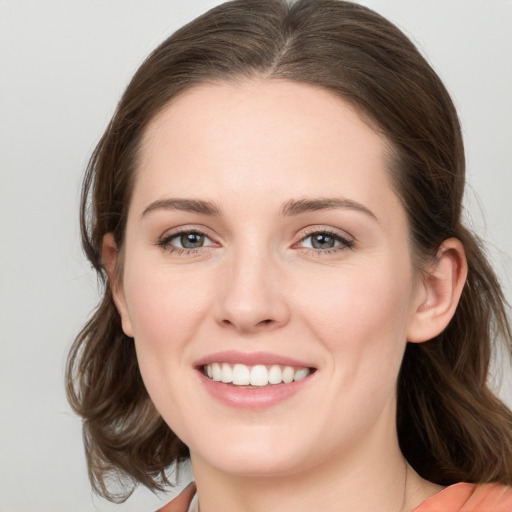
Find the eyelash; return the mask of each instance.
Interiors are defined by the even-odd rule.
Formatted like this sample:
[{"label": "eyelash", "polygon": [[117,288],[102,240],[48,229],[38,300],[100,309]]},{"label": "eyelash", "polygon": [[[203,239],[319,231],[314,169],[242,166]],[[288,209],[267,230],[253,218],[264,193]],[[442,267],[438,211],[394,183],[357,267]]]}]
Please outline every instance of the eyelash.
[{"label": "eyelash", "polygon": [[337,253],[354,248],[355,241],[342,235],[338,232],[327,229],[320,229],[316,228],[308,232],[301,238],[299,242],[303,242],[314,235],[326,235],[333,238],[335,241],[341,243],[337,246],[326,249],[304,248],[308,254],[320,257],[323,255]]},{"label": "eyelash", "polygon": [[[317,249],[310,247],[304,247],[307,253],[315,256],[319,256],[341,252],[353,248],[355,241],[341,235],[340,233],[326,229],[314,229],[304,235],[298,243],[303,242],[314,235],[326,235],[333,238],[340,245],[326,249]],[[199,252],[210,245],[193,248],[182,248],[171,245],[172,240],[182,237],[183,235],[194,234],[202,236],[210,240],[207,233],[199,229],[190,229],[175,232],[159,240],[157,244],[164,250],[177,255],[188,254],[188,255],[195,254]]]},{"label": "eyelash", "polygon": [[171,241],[175,239],[179,238],[184,235],[192,234],[196,234],[205,237],[206,239],[210,239],[207,233],[199,229],[189,229],[187,230],[181,230],[173,233],[165,237],[158,241],[158,245],[164,250],[172,253],[180,255],[185,253],[190,255],[197,253],[202,249],[209,246],[205,246],[194,248],[182,248],[171,245]]}]

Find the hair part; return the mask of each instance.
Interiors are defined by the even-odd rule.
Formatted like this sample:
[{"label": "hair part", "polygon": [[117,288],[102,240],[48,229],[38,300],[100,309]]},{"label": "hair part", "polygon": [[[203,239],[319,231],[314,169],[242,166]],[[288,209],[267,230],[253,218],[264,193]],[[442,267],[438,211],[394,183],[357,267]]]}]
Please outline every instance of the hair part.
[{"label": "hair part", "polygon": [[[512,483],[512,414],[487,387],[492,346],[499,335],[512,347],[511,331],[506,316],[506,303],[497,279],[484,254],[481,243],[461,223],[465,168],[463,143],[457,114],[449,95],[436,73],[402,32],[378,14],[360,5],[340,0],[300,0],[292,4],[282,0],[237,0],[217,6],[175,32],[145,60],[128,86],[111,121],[90,160],[83,183],[80,222],[84,251],[104,284],[104,296],[95,313],[77,337],[69,355],[66,374],[68,398],[74,410],[82,417],[89,476],[96,493],[115,501],[124,501],[137,483],[159,492],[169,485],[166,469],[187,459],[188,449],[167,426],[155,409],[142,383],[132,339],[123,333],[101,257],[103,235],[111,232],[121,252],[141,144],[148,124],[179,94],[201,84],[246,79],[282,79],[322,87],[350,103],[386,137],[394,151],[389,163],[392,183],[407,212],[413,253],[423,263],[434,256],[443,240],[454,236],[463,243],[468,263],[468,279],[455,315],[446,330],[431,341],[407,346],[399,377],[397,425],[401,449],[411,465],[424,478],[443,485],[460,481]],[[116,494],[106,487],[110,477],[124,483],[123,492]]]}]

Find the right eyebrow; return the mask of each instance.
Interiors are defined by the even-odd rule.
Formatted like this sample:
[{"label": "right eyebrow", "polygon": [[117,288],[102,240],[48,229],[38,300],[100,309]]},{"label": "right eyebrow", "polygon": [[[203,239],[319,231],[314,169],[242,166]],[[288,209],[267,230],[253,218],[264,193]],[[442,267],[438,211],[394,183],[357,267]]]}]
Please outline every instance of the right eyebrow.
[{"label": "right eyebrow", "polygon": [[167,199],[163,199],[157,200],[149,204],[144,210],[141,216],[142,217],[155,210],[179,210],[213,216],[219,216],[221,213],[219,206],[214,203],[209,201],[189,199],[173,198],[169,198]]}]

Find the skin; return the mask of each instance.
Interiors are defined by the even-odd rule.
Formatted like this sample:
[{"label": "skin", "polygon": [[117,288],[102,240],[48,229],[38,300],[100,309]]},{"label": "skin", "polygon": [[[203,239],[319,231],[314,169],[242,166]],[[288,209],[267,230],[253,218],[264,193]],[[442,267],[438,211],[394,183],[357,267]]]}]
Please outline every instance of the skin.
[{"label": "skin", "polygon": [[[426,278],[413,267],[405,210],[391,186],[386,163],[391,150],[386,140],[369,126],[350,105],[326,91],[305,84],[262,79],[197,87],[178,97],[155,118],[146,130],[129,212],[123,256],[122,279],[115,279],[119,255],[111,235],[104,238],[104,259],[112,279],[115,300],[127,335],[133,336],[143,379],[152,399],[164,419],[189,448],[202,511],[389,511],[410,510],[441,488],[420,478],[405,462],[398,445],[395,422],[397,377],[407,341],[420,342],[432,338],[446,326],[454,311],[465,277],[464,255],[458,240],[446,240]],[[250,354],[261,351],[296,358],[317,369],[300,391],[273,406],[257,410],[235,408],[218,402],[206,391],[194,362],[210,353],[232,350]],[[347,205],[283,216],[283,205],[292,200],[336,197],[351,201]],[[173,198],[213,202],[221,212],[215,215],[164,207],[160,202]],[[180,229],[205,233],[204,246],[180,252]],[[327,231],[334,234],[334,248],[313,248],[311,234]]]}]

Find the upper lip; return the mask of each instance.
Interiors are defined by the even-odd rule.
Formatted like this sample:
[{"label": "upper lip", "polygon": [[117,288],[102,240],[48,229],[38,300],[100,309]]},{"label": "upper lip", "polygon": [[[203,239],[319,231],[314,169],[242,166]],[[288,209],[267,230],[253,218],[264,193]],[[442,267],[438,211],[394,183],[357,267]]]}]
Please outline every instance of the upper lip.
[{"label": "upper lip", "polygon": [[247,366],[264,365],[277,365],[298,367],[305,368],[314,368],[310,363],[286,356],[267,352],[257,352],[247,353],[231,350],[212,353],[198,359],[194,364],[195,367],[200,367],[214,363],[243,364]]}]

